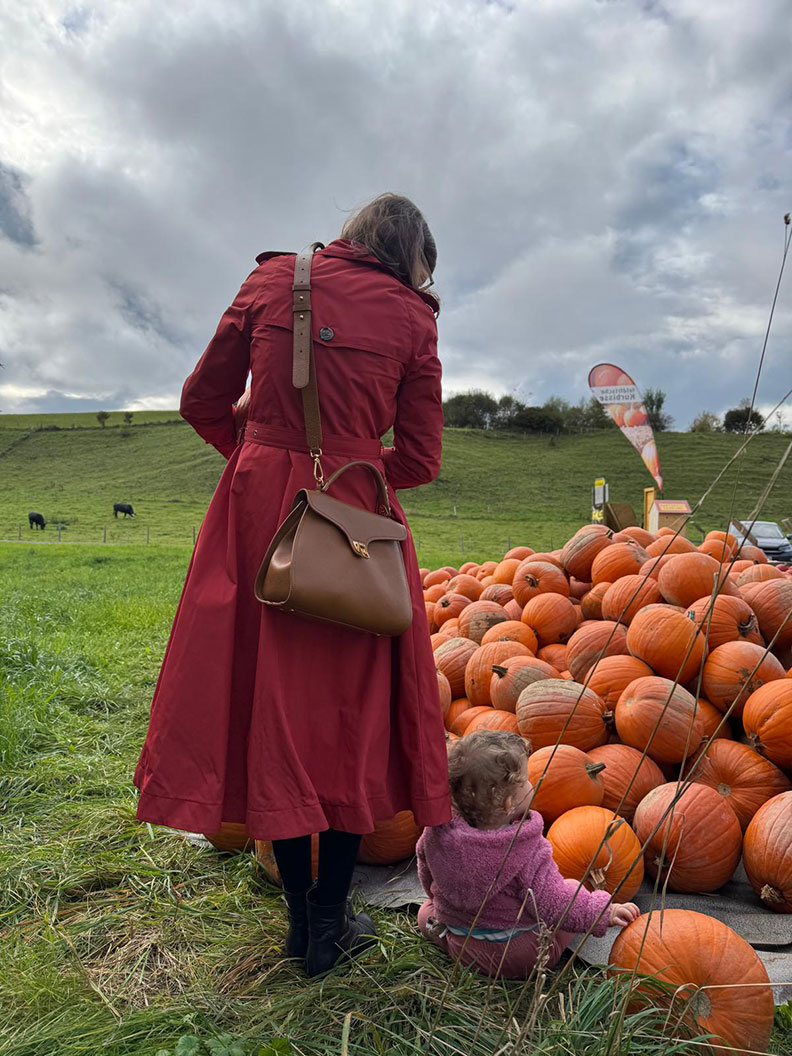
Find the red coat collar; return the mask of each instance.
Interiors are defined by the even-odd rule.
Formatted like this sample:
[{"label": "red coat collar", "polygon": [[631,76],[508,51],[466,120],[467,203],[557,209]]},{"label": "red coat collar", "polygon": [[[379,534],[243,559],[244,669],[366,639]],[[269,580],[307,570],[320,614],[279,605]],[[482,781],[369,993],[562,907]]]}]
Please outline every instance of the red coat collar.
[{"label": "red coat collar", "polygon": [[[322,250],[317,251],[324,255],[361,262],[392,275],[420,297],[435,313],[438,308],[438,302],[433,295],[425,291],[417,290],[403,280],[389,267],[368,251],[366,247],[361,244],[344,239],[336,239],[330,243]],[[284,255],[294,255],[283,251],[269,251],[258,254],[255,259],[259,265],[274,257]]]}]

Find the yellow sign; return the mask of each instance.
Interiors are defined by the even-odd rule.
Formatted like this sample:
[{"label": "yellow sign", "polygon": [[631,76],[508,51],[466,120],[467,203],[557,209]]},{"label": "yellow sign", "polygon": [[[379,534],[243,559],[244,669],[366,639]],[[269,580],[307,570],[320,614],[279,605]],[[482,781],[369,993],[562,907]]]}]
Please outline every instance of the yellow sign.
[{"label": "yellow sign", "polygon": [[662,514],[683,513],[690,513],[691,509],[689,503],[685,500],[664,500],[656,499],[655,503],[658,513]]}]

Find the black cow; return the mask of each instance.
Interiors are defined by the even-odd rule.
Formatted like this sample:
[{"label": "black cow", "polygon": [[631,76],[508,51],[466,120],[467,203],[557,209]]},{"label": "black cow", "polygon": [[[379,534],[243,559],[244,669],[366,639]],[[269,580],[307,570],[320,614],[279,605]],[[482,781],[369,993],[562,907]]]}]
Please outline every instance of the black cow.
[{"label": "black cow", "polygon": [[117,517],[120,512],[126,517],[127,516],[135,517],[132,505],[127,503],[114,503],[113,507],[114,517]]},{"label": "black cow", "polygon": [[32,530],[34,526],[44,530],[46,523],[42,514],[31,510],[28,515],[29,519],[29,525]]}]

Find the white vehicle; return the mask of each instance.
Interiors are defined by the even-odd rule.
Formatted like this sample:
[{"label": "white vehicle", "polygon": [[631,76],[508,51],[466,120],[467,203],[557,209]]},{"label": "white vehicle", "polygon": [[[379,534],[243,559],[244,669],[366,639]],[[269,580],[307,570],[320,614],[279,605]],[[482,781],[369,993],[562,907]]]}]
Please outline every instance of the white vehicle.
[{"label": "white vehicle", "polygon": [[[751,528],[750,521],[742,521],[744,528],[749,529],[758,547],[765,553],[770,563],[792,563],[792,544],[776,522],[756,521]],[[730,527],[730,531],[736,538],[739,544],[746,540],[745,535],[733,522]]]}]

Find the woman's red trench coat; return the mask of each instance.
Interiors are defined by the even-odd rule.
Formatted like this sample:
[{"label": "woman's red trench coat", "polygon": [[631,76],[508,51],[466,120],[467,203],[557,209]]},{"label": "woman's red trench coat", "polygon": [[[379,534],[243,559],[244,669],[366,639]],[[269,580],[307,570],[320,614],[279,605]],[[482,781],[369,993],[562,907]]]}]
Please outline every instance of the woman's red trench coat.
[{"label": "woman's red trench coat", "polygon": [[[437,825],[450,819],[445,739],[415,551],[410,536],[402,546],[415,611],[412,627],[399,638],[380,637],[305,620],[264,606],[254,598],[253,581],[267,547],[299,488],[314,486],[313,465],[306,446],[300,395],[291,383],[293,254],[262,254],[184,387],[180,414],[228,459],[197,539],[153,698],[148,732],[133,779],[140,792],[137,819],[191,831],[214,832],[222,822],[244,822],[253,838],[282,839],[332,828],[364,834],[400,810],[411,809],[420,824]],[[405,519],[392,491],[431,482],[439,470],[443,419],[435,318],[429,302],[358,246],[339,239],[314,256],[312,275],[314,353],[322,416],[325,476],[354,457],[371,460],[386,474],[395,518]],[[334,496],[374,510],[375,490],[367,472],[352,469],[333,486]],[[236,443],[232,405],[244,391],[249,369],[252,374],[250,412],[243,442]],[[379,437],[394,426],[394,447],[383,450]]]}]

